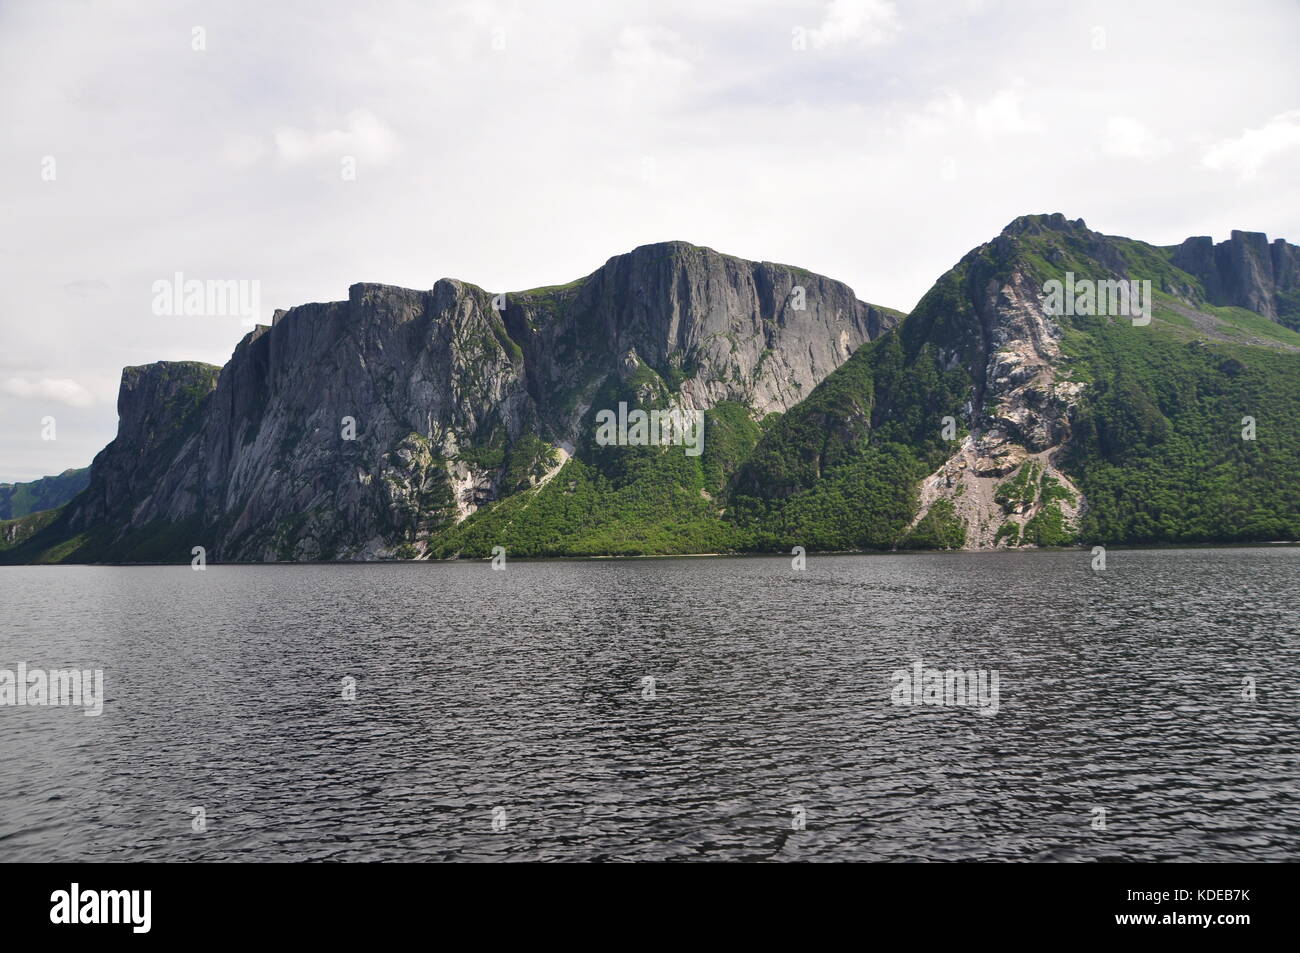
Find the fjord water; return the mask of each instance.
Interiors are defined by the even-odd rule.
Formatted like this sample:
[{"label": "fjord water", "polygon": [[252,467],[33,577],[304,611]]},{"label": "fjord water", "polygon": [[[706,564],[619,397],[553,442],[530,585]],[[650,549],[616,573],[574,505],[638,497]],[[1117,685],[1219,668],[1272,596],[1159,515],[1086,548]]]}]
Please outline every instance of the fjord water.
[{"label": "fjord water", "polygon": [[[417,860],[557,859],[1280,861],[1300,858],[1298,548],[1110,551],[1106,571],[1092,571],[1088,552],[810,557],[801,573],[785,558],[514,562],[495,572],[486,563],[166,567],[28,567],[0,569],[0,666],[103,668],[107,700],[100,718],[69,708],[0,707],[0,860]],[[1001,708],[991,717],[970,708],[891,705],[891,673],[919,659],[928,667],[997,670]],[[356,700],[341,699],[344,676],[356,678]],[[205,809],[206,832],[192,831],[193,808]],[[1255,679],[1256,699],[1243,699],[1244,677]],[[791,829],[799,807],[807,829]]]}]

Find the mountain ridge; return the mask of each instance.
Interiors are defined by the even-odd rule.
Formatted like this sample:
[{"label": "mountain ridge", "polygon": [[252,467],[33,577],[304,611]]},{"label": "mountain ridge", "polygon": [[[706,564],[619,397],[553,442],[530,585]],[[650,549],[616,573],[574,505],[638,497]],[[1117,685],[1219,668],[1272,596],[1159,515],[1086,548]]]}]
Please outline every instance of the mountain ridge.
[{"label": "mountain ridge", "polygon": [[[152,396],[142,410],[128,397],[119,438],[97,457],[90,488],[57,515],[0,554],[5,560],[187,558],[191,545],[203,545],[214,560],[422,558],[484,555],[497,544],[520,556],[878,548],[998,548],[1083,542],[1222,541],[1300,537],[1300,504],[1279,477],[1300,465],[1296,421],[1300,337],[1273,315],[1221,302],[1245,288],[1285,290],[1289,272],[1245,268],[1258,258],[1225,253],[1220,271],[1202,276],[1178,267],[1188,252],[1091,231],[1082,220],[1054,214],[1020,216],[944,273],[908,316],[859,301],[848,286],[800,268],[740,259],[679,241],[638,246],[574,282],[496,295],[464,282],[442,278],[427,292],[357,282],[346,300],[288,308],[243,338],[226,367],[149,365],[133,371],[132,388]],[[599,446],[592,435],[595,411],[622,406],[699,414],[706,439],[697,461],[663,447]],[[1150,281],[1149,328],[1107,315],[1048,313],[1046,284],[1076,274],[1101,282]],[[1209,480],[1213,499],[1243,513],[1235,523],[1196,504],[1199,483]],[[1131,491],[1144,466],[1160,488],[1152,507]],[[1227,439],[1253,408],[1263,442]],[[351,418],[356,439],[338,435]]]},{"label": "mountain ridge", "polygon": [[896,313],[859,301],[848,286],[809,272],[736,258],[676,241],[641,246],[568,285],[498,296],[456,279],[441,279],[427,292],[371,283],[352,284],[347,301],[310,304],[283,310],[245,336],[224,368],[193,364],[154,364],[124,371],[119,438],[96,458],[90,487],[60,521],[74,535],[104,530],[85,552],[154,551],[124,541],[149,524],[167,525],[167,534],[200,537],[215,559],[370,558],[421,542],[424,535],[546,476],[579,440],[580,422],[597,399],[659,400],[683,410],[704,411],[723,403],[741,403],[755,416],[789,407],[865,341],[896,321]]}]

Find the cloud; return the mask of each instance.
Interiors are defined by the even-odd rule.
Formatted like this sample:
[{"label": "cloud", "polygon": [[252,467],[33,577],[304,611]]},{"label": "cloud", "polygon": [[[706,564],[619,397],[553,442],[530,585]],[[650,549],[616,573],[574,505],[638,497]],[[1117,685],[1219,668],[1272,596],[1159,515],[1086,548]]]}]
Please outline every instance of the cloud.
[{"label": "cloud", "polygon": [[886,0],[830,0],[821,24],[810,32],[814,48],[855,47],[877,46],[891,42],[897,35],[899,28],[895,7]]},{"label": "cloud", "polygon": [[[445,275],[504,290],[550,284],[591,272],[610,256],[657,239],[684,238],[744,257],[791,262],[846,281],[867,300],[909,308],[953,262],[1023,212],[1059,210],[1108,231],[1168,244],[1237,227],[1300,240],[1300,184],[1288,172],[1287,137],[1300,119],[1269,120],[1298,108],[1300,4],[1266,3],[1256,17],[1225,17],[1208,5],[1154,0],[1135,18],[1125,0],[1064,4],[797,0],[661,0],[652,4],[477,2],[278,5],[232,0],[211,8],[206,53],[195,52],[163,0],[141,0],[130,15],[93,3],[61,16],[59,5],[0,3],[0,163],[0,203],[14,237],[0,241],[7,302],[0,326],[0,414],[42,407],[3,382],[23,374],[22,393],[49,390],[40,380],[71,378],[96,397],[83,414],[86,459],[115,434],[112,396],[122,367],[176,357],[224,363],[244,331],[237,322],[158,320],[147,289],[161,275],[256,276],[270,308],[346,298],[349,283],[372,280],[424,289]],[[0,463],[47,468],[49,448],[0,439]],[[351,186],[341,185],[339,158],[351,154],[362,171]],[[39,157],[58,155],[58,182],[39,180]],[[1148,162],[1107,156],[1151,151],[1167,138],[1168,153]],[[1108,23],[1109,49],[1091,50],[1091,28]],[[1110,124],[1115,117],[1139,119],[1156,138]],[[1208,189],[1206,180],[1228,182],[1257,167],[1253,183]],[[75,283],[93,276],[111,286],[101,294]],[[1204,37],[1215,37],[1214,61],[1206,65]]]},{"label": "cloud", "polygon": [[952,90],[946,89],[940,91],[919,110],[906,115],[903,121],[904,130],[910,135],[933,136],[949,132],[968,115],[967,105],[961,96]]},{"label": "cloud", "polygon": [[96,279],[86,279],[64,283],[61,287],[65,293],[78,297],[88,297],[108,291],[110,287],[106,282]]},{"label": "cloud", "polygon": [[1238,136],[1222,140],[1209,147],[1202,158],[1203,165],[1215,171],[1234,171],[1242,181],[1255,178],[1263,167],[1280,157],[1300,147],[1300,110],[1293,110],[1276,116],[1263,126],[1246,130]]},{"label": "cloud", "polygon": [[618,42],[610,55],[622,79],[639,84],[649,82],[674,82],[686,76],[692,70],[680,36],[671,30],[660,27],[632,26],[620,30]]},{"label": "cloud", "polygon": [[43,378],[32,380],[22,377],[11,377],[0,384],[0,391],[9,395],[27,399],[40,399],[52,401],[74,407],[85,407],[93,405],[97,399],[86,387],[74,380],[66,378],[55,379]]},{"label": "cloud", "polygon": [[1158,157],[1167,154],[1171,148],[1169,141],[1155,134],[1139,120],[1124,116],[1114,116],[1107,120],[1104,149],[1111,156],[1145,159]]},{"label": "cloud", "polygon": [[1044,127],[1037,117],[1026,114],[1022,95],[1018,88],[1010,87],[994,93],[991,97],[972,107],[960,94],[950,89],[940,90],[918,110],[914,110],[903,117],[902,128],[909,136],[932,137],[956,134],[968,134],[972,130],[986,140],[1041,131]]},{"label": "cloud", "polygon": [[[349,155],[368,162],[385,163],[396,153],[398,146],[397,135],[378,117],[366,109],[358,109],[347,114],[341,128],[329,128],[310,131],[294,127],[282,127],[274,133],[275,151],[280,160],[288,164],[298,164],[324,158],[333,159]],[[244,142],[244,151],[248,152],[248,145]]]},{"label": "cloud", "polygon": [[1023,110],[1023,98],[1018,90],[1009,88],[1000,91],[985,103],[977,107],[974,114],[975,124],[981,136],[987,139],[992,139],[1007,135],[1041,131],[1042,125],[1036,118],[1026,116]]},{"label": "cloud", "polygon": [[247,167],[255,164],[268,154],[269,150],[266,144],[255,136],[247,135],[242,135],[231,139],[222,147],[221,154],[222,160],[237,167]]}]

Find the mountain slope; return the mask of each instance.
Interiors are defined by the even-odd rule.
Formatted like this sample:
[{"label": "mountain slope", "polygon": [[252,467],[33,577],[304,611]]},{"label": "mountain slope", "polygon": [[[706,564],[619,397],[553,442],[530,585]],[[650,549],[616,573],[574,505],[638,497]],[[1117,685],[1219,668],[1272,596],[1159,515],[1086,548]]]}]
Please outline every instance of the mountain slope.
[{"label": "mountain slope", "polygon": [[[126,370],[119,402],[120,435],[95,461],[90,486],[55,522],[7,553],[10,560],[54,558],[81,560],[185,559],[200,544],[214,560],[347,559],[421,555],[471,513],[550,480],[581,445],[594,454],[592,415],[621,401],[683,412],[709,411],[716,422],[756,436],[759,419],[792,406],[861,345],[897,322],[899,314],[860,302],[846,285],[789,266],[749,262],[679,242],[639,247],[570,285],[496,296],[467,283],[443,279],[428,292],[365,284],[351,286],[348,301],[294,307],[245,337],[226,366],[159,364]],[[604,477],[620,484],[647,476],[629,454],[604,453]],[[712,453],[691,467],[709,467],[715,487],[727,462]]]},{"label": "mountain slope", "polygon": [[90,469],[86,468],[68,469],[55,476],[49,476],[23,483],[0,484],[0,520],[7,520],[62,506],[83,490],[89,481]]},{"label": "mountain slope", "polygon": [[[1239,541],[1300,538],[1300,494],[1292,477],[1300,463],[1300,336],[1248,312],[1212,306],[1197,279],[1173,265],[1174,251],[1092,232],[1081,222],[1053,215],[1017,218],[997,239],[969,253],[928,292],[899,330],[860,352],[763,438],[735,480],[737,499],[766,519],[784,519],[792,534],[832,546],[889,545],[981,548],[1025,544]],[[868,484],[900,466],[923,473],[909,517],[877,515],[870,526],[846,527],[819,539],[829,521],[790,522],[789,510],[856,468]],[[1045,306],[1045,283],[1069,274],[1097,281],[1132,279],[1151,281],[1153,318],[1145,325],[1126,315],[1052,315]],[[879,490],[847,498],[850,509],[879,502]],[[1256,439],[1242,440],[1243,418],[1254,417]]]}]

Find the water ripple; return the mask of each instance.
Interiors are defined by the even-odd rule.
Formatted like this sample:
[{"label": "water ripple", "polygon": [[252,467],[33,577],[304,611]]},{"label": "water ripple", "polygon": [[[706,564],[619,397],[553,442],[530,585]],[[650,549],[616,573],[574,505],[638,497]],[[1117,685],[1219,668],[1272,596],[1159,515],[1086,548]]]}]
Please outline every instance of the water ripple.
[{"label": "water ripple", "polygon": [[[477,564],[162,568],[26,567],[0,571],[0,666],[104,668],[107,700],[102,718],[56,708],[0,708],[0,860],[888,860],[1154,861],[1293,860],[1300,856],[1297,705],[1300,617],[1294,599],[1300,549],[1113,551],[1099,574],[1084,553],[815,557],[798,573],[785,558],[511,563],[505,573]],[[889,674],[919,658],[936,667],[998,671],[1001,710],[987,718],[969,708],[891,705]],[[356,678],[356,700],[341,699],[343,676]],[[191,830],[192,808],[206,811],[206,831]],[[1242,678],[1254,678],[1256,699],[1242,698]]]}]

